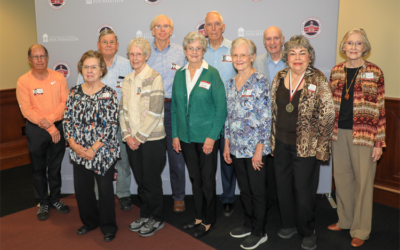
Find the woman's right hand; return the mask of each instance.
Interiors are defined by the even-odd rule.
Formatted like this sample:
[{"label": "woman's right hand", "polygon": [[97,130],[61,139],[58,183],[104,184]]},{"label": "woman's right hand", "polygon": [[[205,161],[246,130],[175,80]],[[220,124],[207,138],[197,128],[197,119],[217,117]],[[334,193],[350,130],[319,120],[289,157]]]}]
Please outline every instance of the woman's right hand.
[{"label": "woman's right hand", "polygon": [[174,151],[175,151],[179,154],[180,151],[182,150],[181,147],[179,138],[177,137],[178,138],[173,138],[172,144]]},{"label": "woman's right hand", "polygon": [[86,160],[88,160],[86,154],[87,149],[78,144],[72,139],[72,142],[70,138],[70,140],[68,140],[70,147],[80,158],[82,158]]},{"label": "woman's right hand", "polygon": [[230,144],[230,139],[225,139],[225,144],[223,154],[224,160],[225,160],[227,164],[231,164],[232,162],[232,160],[230,156],[230,149],[229,142]]},{"label": "woman's right hand", "polygon": [[126,138],[126,142],[128,146],[129,146],[132,151],[136,150],[140,147],[139,146],[135,144],[134,139],[130,136]]}]

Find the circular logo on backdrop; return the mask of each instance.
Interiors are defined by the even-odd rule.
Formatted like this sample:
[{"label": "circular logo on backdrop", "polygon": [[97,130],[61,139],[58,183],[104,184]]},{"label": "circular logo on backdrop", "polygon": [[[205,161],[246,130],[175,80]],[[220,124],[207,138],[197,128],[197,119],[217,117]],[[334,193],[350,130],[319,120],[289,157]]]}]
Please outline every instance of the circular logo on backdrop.
[{"label": "circular logo on backdrop", "polygon": [[309,17],[302,22],[301,27],[301,31],[304,36],[310,39],[316,38],[317,37],[321,34],[322,30],[322,23],[318,18],[314,17]]},{"label": "circular logo on backdrop", "polygon": [[205,31],[205,21],[202,21],[198,23],[196,27],[196,31],[199,33],[203,34],[207,39],[208,37],[208,36]]},{"label": "circular logo on backdrop", "polygon": [[63,74],[66,79],[68,79],[70,75],[70,68],[67,63],[60,61],[61,62],[57,62],[53,67],[53,70],[59,72]]},{"label": "circular logo on backdrop", "polygon": [[98,38],[100,34],[103,30],[107,29],[111,30],[115,32],[115,31],[114,27],[108,24],[104,24],[100,26],[99,27],[97,30],[97,36]]},{"label": "circular logo on backdrop", "polygon": [[162,0],[144,0],[147,4],[151,5],[155,5],[159,4]]},{"label": "circular logo on backdrop", "polygon": [[66,0],[48,0],[48,4],[54,9],[60,9],[64,7],[66,3]]}]

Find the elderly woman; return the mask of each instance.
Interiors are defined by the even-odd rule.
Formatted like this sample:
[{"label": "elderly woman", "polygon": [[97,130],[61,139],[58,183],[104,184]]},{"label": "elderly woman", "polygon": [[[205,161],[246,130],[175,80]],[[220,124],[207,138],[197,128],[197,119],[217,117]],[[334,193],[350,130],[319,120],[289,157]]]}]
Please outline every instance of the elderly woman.
[{"label": "elderly woman", "polygon": [[252,63],[255,59],[256,55],[256,47],[250,39],[238,38],[232,42],[231,53],[233,64],[238,72],[236,76],[230,79],[226,87],[227,105],[228,115],[225,122],[225,138],[224,159],[229,165],[233,162],[240,190],[240,197],[245,211],[243,227],[237,228],[230,232],[232,237],[239,238],[249,236],[242,242],[241,247],[245,249],[253,249],[268,240],[265,230],[267,219],[267,172],[266,167],[267,155],[271,153],[270,142],[271,116],[270,104],[271,100],[270,93],[270,84],[267,77],[258,72],[252,67]]},{"label": "elderly woman", "polygon": [[277,73],[272,84],[272,116],[271,147],[275,157],[275,169],[278,199],[282,223],[282,227],[278,233],[279,237],[287,239],[298,233],[303,237],[302,249],[316,249],[316,242],[314,212],[319,175],[320,161],[328,161],[330,157],[330,149],[334,118],[333,102],[327,79],[322,72],[312,66],[315,58],[314,49],[305,37],[295,35],[284,46],[283,59],[290,67]]},{"label": "elderly woman", "polygon": [[[78,70],[82,75],[85,81],[82,85],[75,86],[71,90],[66,105],[63,122],[64,135],[70,146],[70,157],[73,162],[74,180],[74,187],[80,216],[83,226],[77,230],[77,235],[83,235],[99,226],[104,236],[104,242],[113,240],[118,229],[116,222],[113,182],[115,163],[120,154],[120,150],[117,138],[118,120],[118,100],[114,90],[101,82],[101,78],[107,73],[107,68],[101,52],[91,50],[83,54],[78,64]],[[99,195],[99,204],[97,205],[94,189],[94,179],[96,179]]]},{"label": "elderly woman", "polygon": [[171,116],[173,147],[176,152],[182,151],[185,159],[192,185],[195,207],[195,217],[188,223],[183,226],[184,229],[190,229],[196,227],[193,236],[199,237],[208,233],[211,227],[216,222],[216,186],[215,177],[217,166],[217,156],[219,140],[226,116],[226,101],[224,85],[217,70],[208,64],[203,60],[203,56],[207,48],[207,41],[203,35],[196,32],[191,32],[184,38],[183,47],[189,64],[176,71],[173,85],[172,96]]},{"label": "elderly woman", "polygon": [[327,228],[333,231],[338,231],[342,229],[350,229],[350,234],[352,238],[351,244],[354,248],[361,246],[369,237],[371,230],[374,180],[377,162],[382,154],[382,147],[386,147],[385,138],[385,127],[386,123],[384,101],[385,96],[383,71],[374,64],[363,59],[372,49],[364,29],[356,28],[347,32],[340,43],[340,51],[347,56],[347,60],[335,66],[331,71],[330,84],[334,100],[335,118],[333,137],[333,145],[334,175],[336,191],[337,210],[339,221]]},{"label": "elderly woman", "polygon": [[131,168],[138,186],[138,195],[142,204],[140,208],[140,217],[135,221],[130,224],[129,229],[144,237],[150,236],[164,227],[163,202],[163,194],[161,174],[165,165],[166,159],[166,145],[164,123],[164,88],[160,74],[149,67],[146,62],[150,56],[151,50],[150,44],[143,38],[139,37],[130,41],[127,51],[131,65],[134,70],[129,74],[125,78],[122,85],[122,96],[120,106],[120,123],[123,141],[126,141],[128,157]]}]

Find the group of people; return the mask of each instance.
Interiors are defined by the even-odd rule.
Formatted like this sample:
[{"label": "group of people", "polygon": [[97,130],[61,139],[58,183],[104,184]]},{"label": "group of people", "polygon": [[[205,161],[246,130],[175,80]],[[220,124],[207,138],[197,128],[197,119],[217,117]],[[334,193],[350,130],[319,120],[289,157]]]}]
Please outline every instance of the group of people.
[{"label": "group of people", "polygon": [[360,247],[368,238],[371,231],[373,187],[376,166],[385,145],[384,76],[378,66],[363,59],[372,49],[364,30],[359,28],[348,31],[338,47],[348,60],[333,67],[329,81],[313,64],[316,57],[314,49],[305,36],[295,35],[286,42],[281,30],[273,25],[265,31],[263,39],[267,53],[257,56],[256,47],[251,39],[237,38],[232,42],[224,37],[225,24],[219,12],[213,11],[206,14],[205,29],[209,39],[197,32],[187,33],[182,46],[169,42],[174,26],[172,20],[164,15],[156,16],[149,25],[155,40],[151,43],[140,37],[131,40],[127,49],[129,60],[117,55],[118,38],[112,30],[104,30],[100,35],[97,44],[99,51],[90,50],[83,55],[78,64],[79,73],[78,84],[69,91],[64,76],[47,68],[48,52],[42,45],[31,45],[27,55],[33,69],[17,80],[17,97],[23,114],[27,119],[26,131],[34,174],[35,198],[41,203],[37,216],[39,220],[48,219],[48,207],[53,207],[63,214],[70,208],[59,200],[61,183],[60,168],[66,140],[70,147],[70,156],[73,163],[75,192],[82,225],[76,234],[83,235],[99,226],[104,235],[104,242],[113,240],[118,229],[116,221],[113,184],[113,175],[117,172],[116,191],[122,211],[132,208],[130,189],[131,169],[138,186],[137,192],[141,202],[139,217],[128,228],[144,237],[150,236],[164,227],[163,193],[161,176],[168,154],[174,211],[178,213],[185,211],[185,164],[191,181],[194,200],[194,217],[182,226],[198,238],[210,232],[216,222],[216,187],[215,176],[220,152],[223,193],[220,197],[224,215],[229,217],[234,209],[236,178],[240,189],[240,196],[244,210],[244,225],[229,232],[232,237],[245,238],[240,246],[245,249],[254,249],[266,241],[267,211],[278,202],[282,225],[277,233],[280,238],[289,239],[296,233],[303,237],[302,248],[311,250],[317,247],[314,213],[319,175],[320,161],[329,161],[332,148],[339,221],[327,228],[334,231],[350,228],[351,246]]}]

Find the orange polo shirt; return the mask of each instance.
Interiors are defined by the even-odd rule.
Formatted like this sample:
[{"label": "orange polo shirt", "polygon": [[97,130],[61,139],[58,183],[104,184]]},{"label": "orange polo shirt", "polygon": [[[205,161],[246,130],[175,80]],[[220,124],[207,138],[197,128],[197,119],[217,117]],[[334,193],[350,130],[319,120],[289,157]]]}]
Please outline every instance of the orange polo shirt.
[{"label": "orange polo shirt", "polygon": [[26,118],[32,123],[37,124],[42,118],[46,118],[53,125],[46,130],[51,134],[56,131],[56,128],[54,122],[62,120],[65,106],[69,91],[67,83],[64,75],[51,69],[47,69],[49,74],[45,80],[39,80],[34,77],[31,71],[28,72],[19,78],[17,82],[16,94],[22,114]]}]

